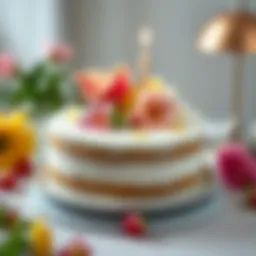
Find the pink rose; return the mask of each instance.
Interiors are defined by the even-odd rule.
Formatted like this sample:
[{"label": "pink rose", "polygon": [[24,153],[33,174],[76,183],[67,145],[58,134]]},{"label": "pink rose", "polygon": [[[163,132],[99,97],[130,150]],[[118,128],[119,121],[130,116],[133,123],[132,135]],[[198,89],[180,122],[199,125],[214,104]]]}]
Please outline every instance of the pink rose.
[{"label": "pink rose", "polygon": [[46,55],[52,60],[56,62],[66,62],[70,60],[73,56],[73,50],[69,45],[65,44],[51,44],[53,45],[49,45],[46,50]]},{"label": "pink rose", "polygon": [[13,76],[15,72],[16,66],[15,62],[13,58],[10,54],[6,53],[2,53],[1,55],[0,53],[0,77],[9,78]]},{"label": "pink rose", "polygon": [[242,145],[237,143],[228,143],[223,146],[218,150],[217,157],[217,162],[218,170],[225,184],[230,188],[236,190],[242,189],[247,186],[255,182],[256,182],[256,162],[250,154],[248,150]]},{"label": "pink rose", "polygon": [[176,102],[172,95],[167,91],[162,91],[152,92],[148,91],[144,91],[139,95],[134,108],[131,115],[130,121],[132,126],[138,128],[166,128],[171,127],[173,121],[177,110],[176,106],[177,106]]},{"label": "pink rose", "polygon": [[108,130],[111,125],[110,120],[111,106],[106,104],[95,104],[90,107],[90,108],[86,110],[84,116],[79,120],[79,124],[83,127],[101,130]]}]

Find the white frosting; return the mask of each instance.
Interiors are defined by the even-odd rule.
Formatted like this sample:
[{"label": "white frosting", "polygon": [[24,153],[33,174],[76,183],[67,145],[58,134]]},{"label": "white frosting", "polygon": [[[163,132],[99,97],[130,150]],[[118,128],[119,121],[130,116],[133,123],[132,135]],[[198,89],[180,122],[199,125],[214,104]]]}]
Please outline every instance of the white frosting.
[{"label": "white frosting", "polygon": [[76,178],[84,179],[86,178],[91,180],[125,184],[151,184],[162,183],[167,181],[179,179],[184,176],[198,172],[200,168],[204,166],[205,162],[205,156],[204,152],[200,151],[181,160],[173,161],[168,161],[152,163],[131,163],[127,164],[105,163],[98,162],[87,160],[89,159],[78,158],[68,155],[57,150],[49,149],[47,151],[46,159],[47,165],[55,168],[62,173],[71,177]]},{"label": "white frosting", "polygon": [[119,199],[105,196],[101,196],[82,193],[78,193],[75,191],[60,185],[53,181],[48,181],[43,184],[43,188],[49,193],[49,195],[73,205],[86,208],[88,209],[106,211],[126,211],[137,210],[137,211],[157,209],[175,207],[181,206],[198,200],[204,197],[212,192],[213,187],[203,185],[188,189],[182,193],[177,194],[173,196],[152,198],[148,199]]},{"label": "white frosting", "polygon": [[106,132],[90,129],[81,128],[75,121],[68,118],[67,111],[64,111],[57,115],[50,121],[47,129],[50,134],[53,134],[68,141],[80,143],[85,145],[114,150],[127,149],[162,149],[174,147],[181,143],[186,142],[193,141],[204,137],[203,128],[197,117],[191,121],[187,128],[182,132],[176,132],[172,130],[157,130],[145,132],[143,135],[143,139],[133,131],[129,130],[112,131],[112,130]]},{"label": "white frosting", "polygon": [[[179,160],[150,163],[128,163],[124,164],[112,163],[104,163],[83,159],[68,155],[47,145],[45,164],[57,168],[61,173],[78,178],[86,178],[97,181],[101,181],[122,184],[155,184],[182,178],[184,176],[196,173],[205,163],[205,154],[201,151]],[[149,149],[160,150],[174,147],[180,144],[204,138],[204,133],[202,123],[198,122],[198,118],[192,118],[187,128],[184,132],[180,133],[170,130],[160,131],[147,131],[142,137],[129,130],[101,132],[87,129],[79,127],[75,122],[68,117],[67,111],[63,111],[50,120],[47,129],[48,134],[55,135],[66,141],[83,145],[108,149],[115,153],[120,150],[131,149]],[[155,209],[169,207],[173,207],[192,202],[204,196],[211,191],[210,187],[203,184],[193,188],[189,188],[181,193],[175,195],[169,196],[146,199],[118,199],[108,196],[102,196],[76,192],[55,182],[54,180],[47,180],[44,185],[46,190],[53,196],[64,201],[91,209],[104,210],[129,210],[134,209],[138,210]]]}]

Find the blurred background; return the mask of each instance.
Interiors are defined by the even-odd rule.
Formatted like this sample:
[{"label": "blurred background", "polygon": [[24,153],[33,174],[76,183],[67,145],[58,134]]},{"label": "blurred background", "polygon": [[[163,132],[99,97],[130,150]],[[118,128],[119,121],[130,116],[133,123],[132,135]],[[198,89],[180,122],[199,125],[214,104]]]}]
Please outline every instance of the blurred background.
[{"label": "blurred background", "polygon": [[[42,48],[44,44],[51,42],[67,42],[74,48],[75,54],[73,69],[91,66],[110,66],[119,62],[127,62],[134,66],[137,54],[137,45],[136,36],[138,29],[141,25],[149,25],[155,30],[156,38],[153,51],[154,59],[154,71],[164,77],[170,84],[175,86],[187,100],[201,110],[208,116],[214,118],[228,118],[228,99],[231,80],[231,64],[232,58],[226,55],[218,55],[210,56],[199,52],[196,48],[196,39],[203,24],[220,11],[224,9],[234,8],[237,1],[233,0],[120,0],[25,0],[1,0],[0,17],[0,50],[12,52],[24,65],[30,65],[42,55]],[[256,57],[252,55],[247,57],[246,70],[246,121],[247,125],[255,119],[254,111],[256,107]],[[256,10],[256,0],[250,0],[250,9]]]}]

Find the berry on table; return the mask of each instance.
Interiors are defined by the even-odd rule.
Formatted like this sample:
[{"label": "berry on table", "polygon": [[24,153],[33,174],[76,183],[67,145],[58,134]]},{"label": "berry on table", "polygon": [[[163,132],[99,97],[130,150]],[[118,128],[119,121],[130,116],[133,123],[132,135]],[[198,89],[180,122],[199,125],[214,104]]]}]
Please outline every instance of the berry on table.
[{"label": "berry on table", "polygon": [[4,175],[5,176],[0,177],[0,190],[8,191],[12,190],[16,187],[17,183],[17,179],[16,175],[15,175],[12,173],[8,173]]},{"label": "berry on table", "polygon": [[27,158],[24,158],[20,160],[14,165],[13,170],[15,174],[19,177],[27,177],[31,174],[33,165],[32,166],[32,162],[31,160]]},{"label": "berry on table", "polygon": [[129,235],[132,236],[136,237],[140,237],[146,234],[146,223],[144,219],[139,214],[135,213],[128,213],[130,214],[126,214],[121,223],[121,226],[124,232]]}]

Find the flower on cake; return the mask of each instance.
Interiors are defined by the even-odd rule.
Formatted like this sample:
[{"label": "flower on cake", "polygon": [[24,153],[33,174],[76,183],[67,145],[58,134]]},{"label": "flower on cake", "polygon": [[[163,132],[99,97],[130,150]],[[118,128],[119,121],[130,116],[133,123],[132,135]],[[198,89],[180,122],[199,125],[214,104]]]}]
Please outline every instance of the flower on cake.
[{"label": "flower on cake", "polygon": [[127,66],[120,66],[110,71],[94,70],[87,72],[79,72],[74,76],[83,96],[89,106],[81,120],[84,127],[88,126],[95,128],[116,128],[149,129],[167,129],[180,130],[185,127],[183,111],[177,98],[171,90],[167,88],[159,77],[151,77],[148,82],[142,85],[137,85],[131,78],[131,72]]},{"label": "flower on cake", "polygon": [[125,97],[126,93],[128,93],[130,82],[130,73],[129,69],[125,66],[121,66],[116,68],[112,71],[108,71],[94,70],[86,72],[78,72],[75,77],[75,79],[79,86],[81,90],[82,94],[86,101],[90,102],[109,102],[120,103]]},{"label": "flower on cake", "polygon": [[140,128],[160,128],[171,127],[172,124],[175,117],[176,113],[177,104],[173,94],[168,91],[164,90],[156,91],[154,92],[145,90],[138,95],[138,99],[132,111],[131,116],[131,123],[133,127]]},{"label": "flower on cake", "polygon": [[13,112],[11,115],[3,114],[0,115],[0,170],[11,170],[12,167],[22,159],[26,158],[32,154],[35,144],[35,139],[34,132],[32,128],[28,123],[24,114],[20,112]]},{"label": "flower on cake", "polygon": [[80,127],[95,128],[102,130],[106,130],[111,127],[110,120],[110,115],[112,110],[112,106],[108,104],[95,103],[95,104],[91,106],[87,109],[82,117],[79,121],[79,124],[82,126]]},{"label": "flower on cake", "polygon": [[81,90],[82,94],[89,105],[89,107],[80,121],[84,126],[96,128],[122,127],[125,123],[126,117],[132,106],[135,96],[135,91],[133,86],[131,85],[130,72],[129,68],[125,66],[119,66],[111,71],[99,71],[97,70],[86,72],[87,73],[79,72],[75,78]]}]

